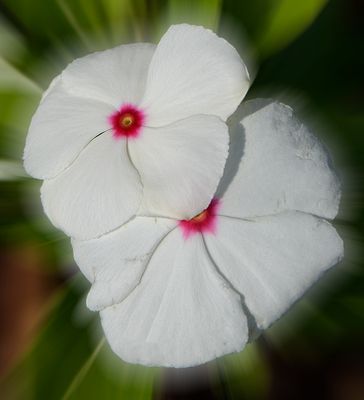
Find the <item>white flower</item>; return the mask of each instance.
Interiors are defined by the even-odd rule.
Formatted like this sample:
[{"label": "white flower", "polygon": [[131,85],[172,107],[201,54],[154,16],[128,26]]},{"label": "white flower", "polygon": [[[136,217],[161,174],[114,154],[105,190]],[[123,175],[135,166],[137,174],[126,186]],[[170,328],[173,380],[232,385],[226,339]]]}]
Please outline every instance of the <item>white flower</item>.
[{"label": "white flower", "polygon": [[44,96],[31,122],[24,155],[25,168],[30,175],[45,180],[41,190],[43,206],[52,223],[74,238],[89,239],[114,230],[132,218],[137,212],[141,215],[154,215],[178,218],[191,218],[206,207],[221,178],[228,151],[228,134],[225,120],[235,111],[248,89],[249,81],[245,66],[234,48],[209,30],[184,24],[170,27],[157,46],[150,44],[132,44],[89,55],[73,62],[54,80]]},{"label": "white flower", "polygon": [[75,258],[82,271],[92,284],[87,300],[89,308],[100,311],[103,328],[113,351],[126,361],[148,365],[184,367],[200,364],[224,354],[241,350],[249,339],[248,318],[253,320],[256,329],[265,329],[285,312],[318,278],[321,274],[340,260],[343,254],[343,244],[333,227],[324,219],[333,219],[337,213],[340,196],[340,187],[325,150],[310,132],[292,116],[292,110],[283,104],[252,101],[244,104],[242,121],[231,132],[230,153],[222,180],[209,207],[191,220],[138,216],[113,232],[89,241],[72,240]]}]

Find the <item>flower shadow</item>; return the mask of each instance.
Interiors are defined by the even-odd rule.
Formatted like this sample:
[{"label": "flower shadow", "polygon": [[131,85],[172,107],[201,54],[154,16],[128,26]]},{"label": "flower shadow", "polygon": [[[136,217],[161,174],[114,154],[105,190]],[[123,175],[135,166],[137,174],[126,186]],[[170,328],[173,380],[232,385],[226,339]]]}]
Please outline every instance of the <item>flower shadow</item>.
[{"label": "flower shadow", "polygon": [[217,189],[215,197],[222,198],[237,172],[243,156],[244,156],[245,142],[245,130],[241,122],[245,118],[250,115],[265,107],[272,102],[272,99],[260,99],[256,100],[243,102],[238,108],[234,114],[229,118],[227,122],[229,129],[230,142],[229,147],[229,154],[225,166],[224,172]]}]

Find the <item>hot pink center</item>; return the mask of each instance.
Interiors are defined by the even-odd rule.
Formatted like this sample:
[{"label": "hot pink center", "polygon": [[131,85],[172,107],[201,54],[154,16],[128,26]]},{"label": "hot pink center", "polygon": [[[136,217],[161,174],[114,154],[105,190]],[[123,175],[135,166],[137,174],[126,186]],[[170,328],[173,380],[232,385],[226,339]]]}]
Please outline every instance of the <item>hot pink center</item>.
[{"label": "hot pink center", "polygon": [[206,209],[196,216],[189,220],[181,220],[179,223],[179,227],[181,228],[183,235],[185,239],[189,238],[192,235],[197,233],[206,232],[215,234],[217,225],[217,213],[219,206],[220,202],[218,199],[214,198]]},{"label": "hot pink center", "polygon": [[145,118],[145,116],[143,112],[135,106],[131,104],[125,104],[120,107],[120,109],[109,116],[109,122],[112,127],[114,137],[117,138],[125,137],[132,138],[136,138],[140,134]]}]

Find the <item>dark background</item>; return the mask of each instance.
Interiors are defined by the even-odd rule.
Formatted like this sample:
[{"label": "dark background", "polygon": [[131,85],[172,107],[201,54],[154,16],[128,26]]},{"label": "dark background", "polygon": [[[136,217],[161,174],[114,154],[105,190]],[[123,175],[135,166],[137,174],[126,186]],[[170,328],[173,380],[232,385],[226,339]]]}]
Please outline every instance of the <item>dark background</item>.
[{"label": "dark background", "polygon": [[[194,1],[62,0],[0,0],[0,346],[0,399],[7,399],[194,399],[299,399],[364,400],[364,268],[362,255],[364,219],[363,197],[364,105],[364,2],[359,0],[306,1],[268,0],[243,1],[229,0]],[[291,105],[329,148],[343,183],[343,195],[340,212],[335,224],[345,243],[345,259],[316,285],[289,313],[240,354],[228,356],[201,367],[182,370],[150,369],[124,363],[115,357],[102,342],[98,319],[85,306],[86,284],[74,265],[67,238],[52,228],[43,215],[39,202],[39,183],[27,177],[22,169],[21,156],[28,124],[42,93],[52,77],[58,73],[74,58],[92,51],[131,41],[156,40],[171,22],[190,22],[212,27],[235,44],[256,76],[247,98],[272,97]]]}]

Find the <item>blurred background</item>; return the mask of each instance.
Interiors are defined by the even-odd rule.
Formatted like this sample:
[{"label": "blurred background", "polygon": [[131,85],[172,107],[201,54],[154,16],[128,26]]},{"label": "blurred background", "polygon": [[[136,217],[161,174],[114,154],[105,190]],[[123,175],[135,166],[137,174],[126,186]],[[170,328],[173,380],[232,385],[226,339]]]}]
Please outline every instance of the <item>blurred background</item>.
[{"label": "blurred background", "polygon": [[[364,150],[364,2],[360,0],[240,0],[0,0],[0,383],[0,398],[5,400],[82,399],[296,399],[364,400],[364,268],[362,247],[364,242],[363,154]],[[224,357],[201,367],[180,370],[140,367],[124,363],[113,355],[104,341],[97,316],[86,309],[85,300],[88,285],[74,264],[68,239],[49,224],[40,208],[39,191],[40,183],[26,176],[21,160],[25,137],[31,117],[51,79],[75,58],[91,52],[134,41],[157,41],[170,24],[180,22],[199,24],[212,28],[236,46],[255,79],[247,98],[272,97],[291,105],[329,148],[343,183],[343,195],[340,213],[335,224],[345,243],[346,255],[344,261],[330,272],[278,322],[241,353]]]}]

